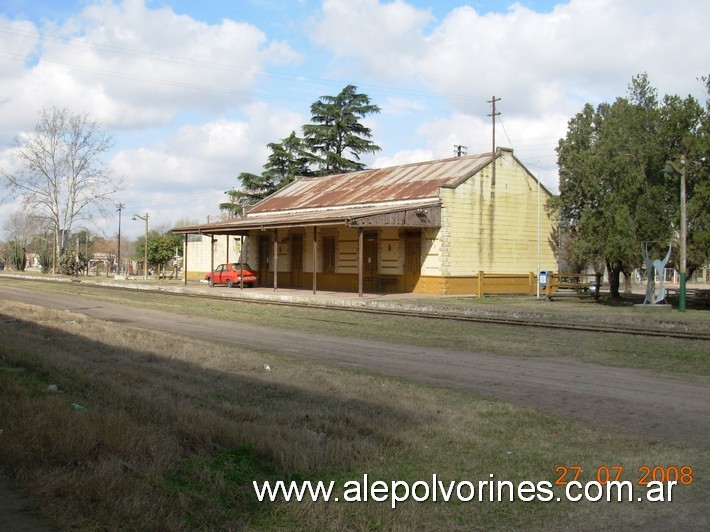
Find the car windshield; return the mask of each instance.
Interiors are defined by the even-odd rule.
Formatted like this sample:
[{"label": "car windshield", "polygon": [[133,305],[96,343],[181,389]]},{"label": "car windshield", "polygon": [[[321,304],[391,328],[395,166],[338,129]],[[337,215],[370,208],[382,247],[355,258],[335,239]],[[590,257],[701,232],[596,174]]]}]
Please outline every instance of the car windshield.
[{"label": "car windshield", "polygon": [[[241,263],[233,263],[232,266],[234,270],[240,270],[242,266]],[[244,263],[243,266],[244,270],[251,270],[250,266],[246,263]]]}]

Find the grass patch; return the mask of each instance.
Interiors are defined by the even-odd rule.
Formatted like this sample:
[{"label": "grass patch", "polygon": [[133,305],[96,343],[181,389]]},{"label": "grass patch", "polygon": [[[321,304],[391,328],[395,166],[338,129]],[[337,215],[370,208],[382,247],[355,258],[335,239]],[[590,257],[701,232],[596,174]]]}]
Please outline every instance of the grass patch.
[{"label": "grass patch", "polygon": [[[224,508],[229,521],[245,525],[252,517],[258,517],[263,510],[252,488],[252,482],[276,481],[285,477],[287,472],[277,470],[272,462],[258,455],[250,445],[242,444],[228,450],[218,450],[215,455],[201,459],[189,459],[175,470],[167,473],[165,481],[169,498],[181,508],[185,527],[197,529],[202,528],[216,529],[221,528],[225,519],[222,515],[215,515],[212,508]],[[301,475],[290,473],[292,479],[300,478]]]},{"label": "grass patch", "polygon": [[[19,286],[64,293],[78,293],[82,296],[181,314],[270,327],[343,337],[362,338],[423,347],[438,347],[513,356],[538,357],[571,357],[592,363],[618,367],[639,368],[659,372],[709,376],[710,368],[707,341],[554,330],[537,327],[524,327],[425,319],[412,316],[375,316],[361,313],[302,307],[282,307],[235,300],[207,299],[188,299],[178,295],[146,293],[138,291],[120,291],[90,286],[2,279]],[[430,298],[411,302],[421,305],[469,308],[525,316],[534,314],[541,320],[557,320],[577,322],[604,321],[615,323],[630,319],[637,327],[692,327],[707,330],[710,326],[710,312],[689,311],[680,318],[652,319],[641,317],[630,308],[609,308],[590,302],[569,299],[551,303],[523,298],[494,298],[501,301],[480,300],[468,298]]]},{"label": "grass patch", "polygon": [[[238,528],[367,529],[592,529],[672,526],[700,530],[706,518],[708,451],[694,447],[650,443],[462,391],[434,387],[212,343],[182,338],[125,325],[89,319],[81,315],[0,301],[0,427],[0,463],[62,528],[121,529],[234,529]],[[696,474],[692,485],[677,489],[673,504],[536,502],[403,503],[393,510],[387,503],[257,502],[251,490],[251,480],[336,480],[339,485],[367,474],[373,480],[429,481],[434,473],[444,481],[510,480],[555,481],[557,465],[582,465],[584,481],[593,479],[598,466],[623,464],[626,479],[636,482],[640,465],[692,465]],[[73,401],[87,407],[86,413],[70,409]],[[57,384],[58,392],[46,391],[49,384]]]}]

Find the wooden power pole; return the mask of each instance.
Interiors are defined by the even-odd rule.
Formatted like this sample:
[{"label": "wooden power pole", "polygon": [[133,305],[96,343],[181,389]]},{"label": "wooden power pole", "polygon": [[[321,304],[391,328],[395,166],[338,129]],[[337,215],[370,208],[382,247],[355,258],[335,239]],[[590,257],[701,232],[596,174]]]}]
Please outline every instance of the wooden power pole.
[{"label": "wooden power pole", "polygon": [[496,111],[496,102],[501,100],[492,95],[492,100],[486,101],[492,105],[492,112],[488,116],[492,116],[492,181],[491,179],[492,186],[495,186],[496,176],[496,163],[495,159],[496,155],[496,147],[495,136],[496,130],[495,121],[495,117],[501,113]]}]

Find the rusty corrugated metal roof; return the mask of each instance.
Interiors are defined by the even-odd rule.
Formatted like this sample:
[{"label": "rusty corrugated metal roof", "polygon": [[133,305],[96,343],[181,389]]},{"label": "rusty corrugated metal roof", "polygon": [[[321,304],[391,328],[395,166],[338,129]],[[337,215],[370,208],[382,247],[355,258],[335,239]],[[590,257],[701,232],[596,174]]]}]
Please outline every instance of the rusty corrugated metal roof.
[{"label": "rusty corrugated metal roof", "polygon": [[377,206],[320,209],[306,212],[275,213],[251,218],[245,218],[233,221],[174,228],[172,232],[178,234],[205,234],[209,235],[230,234],[245,234],[250,230],[261,230],[288,227],[295,227],[319,225],[348,225],[358,219],[376,215],[396,212],[411,209],[439,208],[439,201],[419,201],[403,202],[399,205],[389,204]]},{"label": "rusty corrugated metal roof", "polygon": [[248,217],[278,211],[287,211],[361,205],[406,200],[419,200],[427,198],[438,198],[440,186],[452,186],[474,173],[491,160],[491,153],[401,165],[382,169],[374,169],[314,178],[301,178],[260,202],[249,210]]}]

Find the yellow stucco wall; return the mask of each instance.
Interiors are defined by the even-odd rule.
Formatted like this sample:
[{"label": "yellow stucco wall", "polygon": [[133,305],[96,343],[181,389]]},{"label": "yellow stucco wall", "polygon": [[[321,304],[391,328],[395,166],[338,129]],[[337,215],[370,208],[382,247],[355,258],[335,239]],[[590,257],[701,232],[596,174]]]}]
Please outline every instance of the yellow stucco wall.
[{"label": "yellow stucco wall", "polygon": [[[496,162],[496,187],[491,186],[491,169],[490,165],[454,189],[442,189],[442,208],[441,248],[435,261],[433,256],[430,264],[426,264],[427,271],[436,271],[440,266],[442,275],[455,277],[475,274],[479,271],[502,273],[517,273],[536,272],[538,260],[538,195],[537,182],[516,160],[510,152],[504,150]],[[554,270],[556,262],[549,240],[552,230],[552,223],[547,216],[545,205],[549,195],[540,187],[540,270]]]}]

